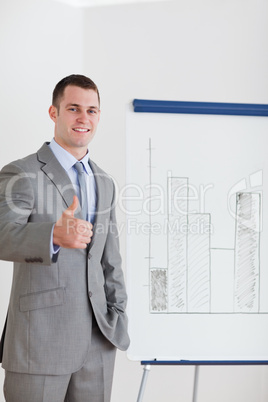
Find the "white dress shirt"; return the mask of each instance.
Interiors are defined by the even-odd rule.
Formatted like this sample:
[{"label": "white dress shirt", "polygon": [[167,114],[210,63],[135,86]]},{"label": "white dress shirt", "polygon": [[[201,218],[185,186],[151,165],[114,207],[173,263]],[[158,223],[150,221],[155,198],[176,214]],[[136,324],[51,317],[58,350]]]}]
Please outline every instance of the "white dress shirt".
[{"label": "white dress shirt", "polygon": [[[74,167],[74,165],[78,160],[71,154],[63,148],[53,139],[52,140],[49,145],[51,150],[57,159],[68,175],[73,185],[79,199],[80,195],[78,177],[77,171]],[[84,170],[86,174],[87,193],[88,207],[88,220],[93,224],[94,222],[97,202],[96,185],[93,173],[89,164],[89,157],[88,152],[83,159],[78,162],[82,162]],[[53,231],[52,229],[51,240],[51,256],[59,251],[60,247],[53,244]]]},{"label": "white dress shirt", "polygon": [[[75,189],[78,199],[80,196],[78,178],[78,174],[75,168],[74,169],[74,165],[78,160],[76,158],[63,148],[53,139],[49,145],[50,148],[59,162],[65,170],[69,177]],[[96,192],[96,185],[93,173],[89,164],[89,157],[88,152],[83,159],[78,161],[83,163],[84,172],[86,173],[87,194],[88,206],[88,219],[93,225],[95,216],[97,199]]]}]

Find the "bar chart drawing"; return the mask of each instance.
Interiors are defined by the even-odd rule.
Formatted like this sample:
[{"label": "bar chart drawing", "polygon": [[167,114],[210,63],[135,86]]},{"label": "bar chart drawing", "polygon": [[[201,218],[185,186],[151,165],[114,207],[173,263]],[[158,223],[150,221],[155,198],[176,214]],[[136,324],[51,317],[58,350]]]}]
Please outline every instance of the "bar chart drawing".
[{"label": "bar chart drawing", "polygon": [[[228,249],[211,247],[211,239],[213,222],[210,213],[190,213],[189,208],[189,189],[190,177],[180,177],[168,176],[167,181],[167,221],[166,228],[167,266],[157,267],[153,265],[154,258],[149,258],[149,301],[150,314],[244,314],[260,314],[260,232],[261,210],[261,193],[255,192],[237,192],[236,197],[236,221],[233,236],[233,248]],[[223,294],[220,281],[216,284],[214,272],[220,260],[225,270],[221,275],[229,277],[228,288]],[[151,170],[151,142],[149,142],[150,162],[149,167]],[[152,235],[149,242],[153,242]]]}]

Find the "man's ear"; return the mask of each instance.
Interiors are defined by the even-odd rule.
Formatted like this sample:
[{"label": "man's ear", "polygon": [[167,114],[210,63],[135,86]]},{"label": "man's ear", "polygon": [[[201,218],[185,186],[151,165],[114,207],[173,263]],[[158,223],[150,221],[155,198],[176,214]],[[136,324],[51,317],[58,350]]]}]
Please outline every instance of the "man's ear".
[{"label": "man's ear", "polygon": [[55,124],[57,117],[57,108],[55,106],[51,105],[49,109],[49,114],[50,118],[54,121]]}]

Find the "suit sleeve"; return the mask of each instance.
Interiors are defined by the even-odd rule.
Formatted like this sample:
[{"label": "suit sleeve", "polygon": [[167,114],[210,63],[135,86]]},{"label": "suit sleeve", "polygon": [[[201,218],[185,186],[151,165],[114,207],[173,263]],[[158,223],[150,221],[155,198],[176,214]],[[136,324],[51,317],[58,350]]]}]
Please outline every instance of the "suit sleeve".
[{"label": "suit sleeve", "polygon": [[9,261],[20,262],[29,262],[42,263],[47,265],[51,265],[50,248],[50,242],[51,234],[54,222],[43,222],[35,218],[37,216],[36,205],[36,199],[33,183],[35,178],[36,182],[37,173],[27,173],[13,162],[3,168],[0,174],[0,259]]}]

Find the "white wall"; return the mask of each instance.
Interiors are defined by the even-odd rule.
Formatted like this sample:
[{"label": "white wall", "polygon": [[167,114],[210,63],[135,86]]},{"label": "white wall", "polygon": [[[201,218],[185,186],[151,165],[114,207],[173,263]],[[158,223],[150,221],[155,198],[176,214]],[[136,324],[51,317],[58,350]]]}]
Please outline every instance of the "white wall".
[{"label": "white wall", "polygon": [[[1,143],[0,150],[0,167],[11,161],[35,151],[47,140],[49,141],[53,136],[53,125],[48,116],[48,107],[50,106],[52,90],[57,82],[66,75],[76,72],[83,72],[83,12],[49,0],[0,0],[0,55],[1,59],[0,68],[0,128]],[[9,296],[12,272],[12,264],[0,260],[0,332],[4,323]],[[0,401],[3,402],[2,386],[4,371],[0,369]]]},{"label": "white wall", "polygon": [[[102,100],[102,119],[98,134],[91,146],[92,157],[116,178],[121,188],[125,183],[125,105],[134,98],[173,100],[255,103],[268,103],[268,4],[266,0],[179,0],[173,2],[88,9],[85,14],[85,45],[84,52],[86,73],[90,76],[94,76],[100,87]],[[235,367],[201,367],[200,374],[198,402],[263,402],[268,400],[268,367]],[[152,367],[146,388],[144,402],[180,401],[191,402],[192,398],[194,367]],[[137,397],[143,370],[139,363],[128,361],[124,353],[119,352],[117,361],[112,402],[135,402]],[[118,219],[120,224],[124,223],[124,215],[118,209]],[[121,241],[123,255],[125,258],[125,239],[122,235]],[[142,337],[143,328],[137,328]]]},{"label": "white wall", "polygon": [[[120,186],[124,186],[125,174],[125,105],[134,98],[201,101],[268,103],[268,23],[268,4],[266,0],[178,0],[171,3],[119,6],[80,10],[49,0],[0,0],[0,50],[1,54],[0,75],[0,122],[1,132],[0,165],[34,151],[46,140],[51,140],[53,127],[47,115],[52,89],[58,80],[71,73],[86,73],[99,85],[101,94],[102,116],[98,133],[91,146],[92,158],[116,178]],[[201,367],[198,402],[265,402],[268,398],[268,369],[264,367]],[[178,401],[191,402],[194,367],[153,367],[150,373],[143,402]],[[136,401],[142,373],[140,363],[128,361],[124,352],[118,352],[112,402],[132,402]],[[8,300],[11,276],[11,264],[0,261],[0,327],[4,321]],[[122,254],[125,258],[125,240],[123,235],[121,241]],[[118,210],[119,224],[124,223],[124,215]],[[0,380],[4,381],[2,369]],[[4,401],[0,391],[0,402]]]}]

